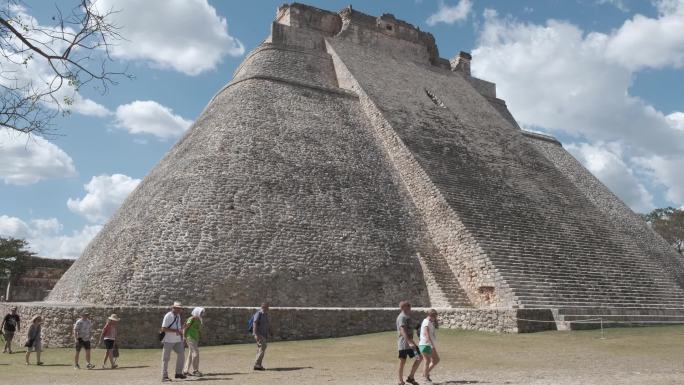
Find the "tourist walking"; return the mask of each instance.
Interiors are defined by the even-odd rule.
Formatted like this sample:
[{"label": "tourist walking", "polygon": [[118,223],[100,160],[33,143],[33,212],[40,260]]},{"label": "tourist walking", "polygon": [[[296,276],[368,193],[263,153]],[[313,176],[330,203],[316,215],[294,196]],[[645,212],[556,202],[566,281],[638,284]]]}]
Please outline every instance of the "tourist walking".
[{"label": "tourist walking", "polygon": [[107,360],[109,360],[112,369],[115,369],[119,366],[114,362],[115,355],[116,341],[118,329],[118,324],[120,320],[119,316],[116,314],[112,314],[108,318],[104,327],[99,341],[98,346],[103,342],[106,350],[103,362],[102,369],[106,369]]},{"label": "tourist walking", "polygon": [[257,353],[253,369],[259,371],[265,370],[262,364],[265,352],[267,348],[267,341],[269,336],[271,335],[269,318],[268,314],[269,308],[269,303],[263,303],[258,311],[253,315],[251,331],[255,339],[257,346]]},{"label": "tourist walking", "polygon": [[91,362],[91,336],[92,322],[90,319],[89,313],[83,313],[79,319],[74,323],[73,332],[75,344],[75,349],[76,351],[74,359],[74,369],[80,369],[79,358],[81,349],[84,349],[87,363],[87,369],[91,369],[95,367]]},{"label": "tourist walking", "polygon": [[420,365],[422,358],[413,338],[414,323],[411,318],[411,304],[407,301],[402,301],[400,304],[401,313],[397,316],[396,324],[398,335],[398,342],[399,358],[400,362],[398,370],[399,385],[404,385],[403,374],[407,358],[415,359],[409,375],[405,381],[414,385],[418,384],[414,378],[416,372]]},{"label": "tourist walking", "polygon": [[[193,376],[200,377],[203,375],[199,370],[199,343],[201,335],[201,331],[203,324],[203,318],[205,313],[205,309],[201,307],[196,307],[191,311],[191,316],[186,323],[184,335],[187,347],[190,349],[186,359],[183,374]],[[192,373],[190,371],[192,365]]]},{"label": "tourist walking", "polygon": [[436,365],[441,361],[436,346],[436,330],[438,327],[438,312],[434,309],[430,309],[426,318],[422,322],[420,330],[419,348],[421,353],[425,360],[424,371],[424,377],[428,384],[432,384],[430,374]]},{"label": "tourist walking", "polygon": [[14,306],[12,306],[9,313],[5,315],[0,328],[2,331],[5,342],[3,353],[7,353],[12,354],[12,343],[15,333],[20,331],[20,318],[17,312],[17,308]]},{"label": "tourist walking", "polygon": [[43,365],[43,363],[40,358],[41,358],[42,346],[42,317],[38,315],[31,318],[31,324],[28,330],[27,336],[27,340],[24,346],[28,348],[25,357],[26,365],[30,365],[30,356],[32,352],[36,352],[36,365]]},{"label": "tourist walking", "polygon": [[172,351],[176,352],[175,379],[185,379],[186,377],[183,373],[184,358],[183,327],[182,319],[181,315],[183,310],[180,302],[174,302],[171,310],[163,317],[161,332],[163,335],[161,341],[163,345],[161,375],[162,373],[162,382],[170,381],[168,374],[168,365]]}]

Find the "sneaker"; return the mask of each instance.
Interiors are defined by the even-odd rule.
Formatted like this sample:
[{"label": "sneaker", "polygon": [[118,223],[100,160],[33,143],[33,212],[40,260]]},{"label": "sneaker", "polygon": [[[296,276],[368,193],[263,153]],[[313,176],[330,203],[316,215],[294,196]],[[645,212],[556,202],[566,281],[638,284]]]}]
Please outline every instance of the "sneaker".
[{"label": "sneaker", "polygon": [[193,371],[192,376],[198,377],[202,377],[203,375],[200,371],[196,370],[198,371]]},{"label": "sneaker", "polygon": [[163,377],[161,381],[162,382],[171,382],[171,379],[168,377]]},{"label": "sneaker", "polygon": [[88,363],[86,367],[87,369],[91,369],[95,368],[95,365],[91,364],[93,363]]},{"label": "sneaker", "polygon": [[113,364],[111,368],[111,369],[115,369],[119,367],[118,366],[117,364]]},{"label": "sneaker", "polygon": [[77,369],[81,369],[80,368],[79,364],[75,364],[74,367],[74,369],[79,370]]},{"label": "sneaker", "polygon": [[45,363],[41,362],[37,362],[37,365],[42,365]]},{"label": "sneaker", "polygon": [[175,377],[177,379],[186,379],[186,376],[183,374],[176,374]]},{"label": "sneaker", "polygon": [[412,377],[408,377],[406,381],[407,382],[413,385],[419,385],[419,383]]},{"label": "sneaker", "polygon": [[253,369],[256,371],[265,371],[266,369],[262,366],[255,366]]},{"label": "sneaker", "polygon": [[429,385],[433,385],[434,384],[430,377],[428,376],[429,377],[424,377],[425,382]]}]

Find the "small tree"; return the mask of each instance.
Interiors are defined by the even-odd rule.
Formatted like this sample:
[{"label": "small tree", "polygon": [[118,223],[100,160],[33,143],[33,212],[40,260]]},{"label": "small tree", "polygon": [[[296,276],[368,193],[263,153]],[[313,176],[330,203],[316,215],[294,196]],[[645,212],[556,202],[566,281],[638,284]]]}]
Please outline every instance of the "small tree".
[{"label": "small tree", "polygon": [[0,237],[0,277],[7,282],[6,291],[6,300],[9,300],[9,290],[12,280],[17,278],[26,270],[28,259],[35,254],[27,249],[28,244],[25,240],[12,238],[4,238]]},{"label": "small tree", "polygon": [[58,7],[51,26],[39,25],[34,18],[26,14],[19,0],[0,0],[0,127],[27,133],[46,133],[52,119],[59,114],[66,114],[75,102],[75,93],[86,84],[93,83],[100,92],[105,93],[108,86],[116,83],[115,79],[120,76],[131,77],[124,72],[111,71],[106,66],[112,61],[109,55],[109,48],[115,41],[121,39],[117,26],[110,23],[112,10],[99,11],[93,0],[80,0],[74,8],[65,14]]},{"label": "small tree", "polygon": [[671,207],[654,209],[651,213],[645,215],[645,218],[652,228],[676,249],[680,254],[684,255],[684,210],[678,209]]}]

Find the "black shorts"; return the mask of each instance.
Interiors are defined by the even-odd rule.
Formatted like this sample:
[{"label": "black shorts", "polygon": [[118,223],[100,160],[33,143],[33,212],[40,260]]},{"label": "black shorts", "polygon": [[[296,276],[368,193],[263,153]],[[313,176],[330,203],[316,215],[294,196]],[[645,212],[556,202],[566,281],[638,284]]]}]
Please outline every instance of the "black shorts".
[{"label": "black shorts", "polygon": [[403,350],[399,350],[399,358],[401,359],[412,358],[421,359],[422,357],[418,350],[416,349],[407,349]]},{"label": "black shorts", "polygon": [[75,344],[75,347],[76,351],[80,351],[83,347],[86,350],[91,350],[91,342],[89,341],[84,341],[83,339],[79,338]]},{"label": "black shorts", "polygon": [[105,348],[108,350],[110,350],[114,348],[115,340],[107,339],[104,340]]}]

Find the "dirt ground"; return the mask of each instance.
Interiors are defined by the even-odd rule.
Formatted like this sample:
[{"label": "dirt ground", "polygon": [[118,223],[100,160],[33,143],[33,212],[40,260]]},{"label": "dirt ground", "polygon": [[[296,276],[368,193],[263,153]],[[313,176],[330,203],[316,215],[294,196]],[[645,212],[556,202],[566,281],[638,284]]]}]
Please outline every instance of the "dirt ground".
[{"label": "dirt ground", "polygon": [[[551,332],[511,335],[444,330],[438,331],[438,347],[443,360],[433,373],[433,381],[440,384],[514,384],[535,385],[548,384],[609,385],[632,384],[684,384],[684,326],[607,329],[606,339],[600,339],[599,331]],[[332,384],[396,384],[395,333],[382,333],[348,338],[271,343],[264,364],[269,370],[265,372],[252,372],[251,365],[255,348],[251,345],[235,345],[201,348],[201,366],[206,377],[192,380],[207,384]],[[42,356],[46,366],[24,365],[24,354],[0,355],[0,384],[24,385],[67,384],[73,385],[140,384],[160,384],[160,350],[122,350],[118,370],[76,370],[72,368],[72,349],[47,349]],[[94,362],[100,367],[104,351],[94,349]]]}]

